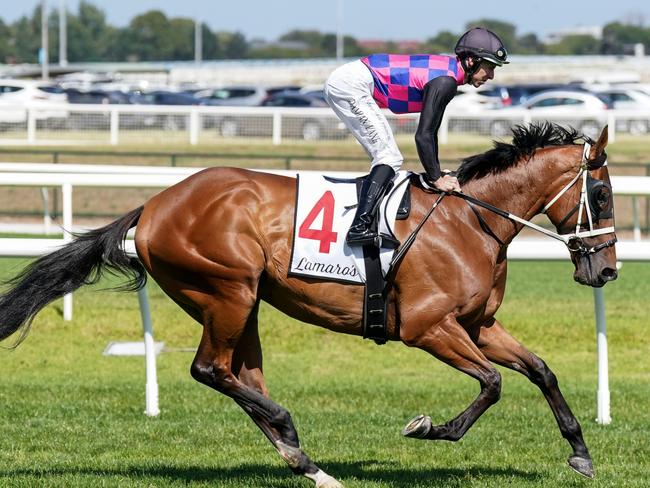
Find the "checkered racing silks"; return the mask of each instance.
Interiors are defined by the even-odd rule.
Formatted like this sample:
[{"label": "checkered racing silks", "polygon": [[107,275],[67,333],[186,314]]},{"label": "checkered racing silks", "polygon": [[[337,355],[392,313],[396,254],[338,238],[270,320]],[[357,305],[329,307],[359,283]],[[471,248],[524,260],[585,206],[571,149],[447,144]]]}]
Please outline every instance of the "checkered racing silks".
[{"label": "checkered racing silks", "polygon": [[456,57],[437,55],[420,54],[412,55],[388,54],[374,54],[360,59],[369,69],[374,79],[374,86],[373,97],[381,108],[387,108],[394,113],[405,113],[420,112],[422,108],[423,91],[424,85],[432,79],[442,76],[452,76],[459,85],[463,84],[465,74]]}]

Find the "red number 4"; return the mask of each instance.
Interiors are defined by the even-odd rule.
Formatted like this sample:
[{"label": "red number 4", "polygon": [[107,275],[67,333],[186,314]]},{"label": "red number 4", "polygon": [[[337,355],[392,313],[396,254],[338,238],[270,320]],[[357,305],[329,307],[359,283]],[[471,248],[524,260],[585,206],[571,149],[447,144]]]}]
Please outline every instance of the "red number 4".
[{"label": "red number 4", "polygon": [[[310,211],[305,219],[299,228],[298,237],[320,241],[319,250],[320,253],[330,253],[330,244],[336,242],[337,238],[337,232],[332,232],[334,213],[334,198],[331,191],[326,191]],[[323,212],[322,227],[321,229],[310,227],[321,212]]]}]

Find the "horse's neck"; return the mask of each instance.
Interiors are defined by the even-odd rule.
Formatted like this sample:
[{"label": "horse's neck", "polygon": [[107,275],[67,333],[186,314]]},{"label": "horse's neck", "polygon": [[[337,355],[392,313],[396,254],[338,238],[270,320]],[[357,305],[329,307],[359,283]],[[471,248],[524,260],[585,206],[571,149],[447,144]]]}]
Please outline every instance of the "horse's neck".
[{"label": "horse's neck", "polygon": [[[555,164],[542,167],[548,159],[543,156],[533,156],[530,161],[520,163],[502,172],[493,174],[467,183],[467,193],[494,206],[524,219],[529,220],[541,212],[550,184],[559,176],[561,169]],[[504,243],[508,244],[522,228],[521,224],[514,225],[513,221],[504,218],[490,212],[481,211],[491,229]]]}]

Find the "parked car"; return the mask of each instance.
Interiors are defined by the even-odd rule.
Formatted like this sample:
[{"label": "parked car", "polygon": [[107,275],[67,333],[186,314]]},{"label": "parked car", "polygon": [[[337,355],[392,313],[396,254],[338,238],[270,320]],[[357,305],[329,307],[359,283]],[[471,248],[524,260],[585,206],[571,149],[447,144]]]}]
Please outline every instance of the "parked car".
[{"label": "parked car", "polygon": [[116,90],[112,91],[97,89],[83,90],[75,88],[64,89],[69,103],[76,104],[126,104],[131,103],[128,94]]},{"label": "parked car", "polygon": [[[305,140],[317,140],[323,138],[342,138],[348,135],[347,129],[332,112],[321,116],[307,115],[298,113],[294,115],[286,114],[282,117],[282,137],[301,138]],[[273,119],[270,114],[253,118],[249,116],[223,116],[216,124],[221,135],[225,137],[232,137],[241,135],[256,136],[271,136],[273,128]],[[327,108],[327,103],[320,98],[304,95],[294,91],[282,91],[266,97],[261,103],[261,107],[314,108],[314,107]]]},{"label": "parked car", "polygon": [[[140,114],[136,113],[127,113],[122,116],[119,124],[131,128],[160,128],[171,131],[181,130],[188,126],[188,116],[184,114],[144,113]],[[133,104],[141,104],[163,106],[186,106],[199,105],[202,103],[200,99],[188,93],[162,90],[153,90],[155,91],[134,92],[129,97],[129,101]]]},{"label": "parked car", "polygon": [[488,126],[488,133],[494,137],[499,137],[507,135],[514,124],[520,123],[527,117],[536,120],[547,120],[574,127],[587,136],[596,137],[603,126],[607,124],[607,114],[608,106],[605,99],[599,98],[596,94],[574,90],[552,90],[541,92],[519,105],[506,107],[492,111],[491,117],[486,122]]},{"label": "parked car", "polygon": [[22,80],[0,79],[0,99],[4,105],[8,107],[5,114],[0,114],[0,124],[24,123],[27,119],[27,111],[19,108],[27,103],[36,104],[41,108],[35,112],[35,117],[39,126],[59,127],[65,124],[68,113],[62,106],[67,103],[67,97],[60,87],[52,83],[33,80]]},{"label": "parked car", "polygon": [[[503,102],[502,95],[499,88],[492,90],[478,90],[467,88],[462,89],[464,90],[459,90],[456,95],[449,103],[446,110],[448,118],[448,127],[450,132],[477,132],[477,121],[486,110],[503,107]],[[417,118],[411,122],[410,132],[414,132],[417,127],[413,127],[413,122],[417,123]]]},{"label": "parked car", "polygon": [[325,101],[324,89],[322,85],[310,85],[303,87],[298,90],[299,93],[307,96],[314,97],[318,98]]},{"label": "parked car", "polygon": [[598,96],[607,99],[608,103],[612,109],[627,112],[638,112],[638,116],[626,116],[622,114],[616,118],[616,130],[629,133],[635,135],[639,135],[648,133],[650,126],[650,95],[642,91],[634,89],[618,88],[614,87],[597,91]]},{"label": "parked car", "polygon": [[195,97],[201,100],[201,102],[207,105],[230,106],[258,106],[268,95],[266,88],[255,86],[227,86],[225,87],[198,91],[194,93]]},{"label": "parked car", "polygon": [[525,102],[535,95],[539,93],[552,90],[583,91],[579,86],[570,84],[550,83],[523,83],[521,84],[508,84],[501,87],[502,98],[504,106],[508,106],[519,105]]}]

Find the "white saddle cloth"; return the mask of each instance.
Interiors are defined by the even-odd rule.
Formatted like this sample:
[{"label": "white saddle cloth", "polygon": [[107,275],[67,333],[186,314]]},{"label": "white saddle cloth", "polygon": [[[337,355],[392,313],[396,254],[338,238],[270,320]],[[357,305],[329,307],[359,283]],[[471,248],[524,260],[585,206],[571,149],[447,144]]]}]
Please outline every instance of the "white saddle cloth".
[{"label": "white saddle cloth", "polygon": [[[355,214],[357,201],[356,183],[327,180],[324,175],[312,174],[304,174],[297,177],[297,195],[291,263],[289,274],[350,283],[365,283],[365,272],[362,248],[355,246],[351,248],[344,241]],[[395,177],[393,189],[380,204],[379,229],[381,233],[392,234],[397,211],[408,184],[405,180],[409,175],[409,171],[399,171]],[[394,253],[394,249],[382,249],[380,255],[384,276],[388,271],[389,265]]]}]

